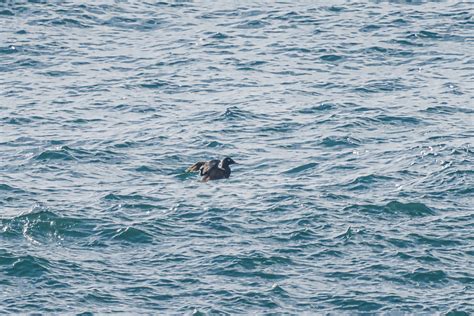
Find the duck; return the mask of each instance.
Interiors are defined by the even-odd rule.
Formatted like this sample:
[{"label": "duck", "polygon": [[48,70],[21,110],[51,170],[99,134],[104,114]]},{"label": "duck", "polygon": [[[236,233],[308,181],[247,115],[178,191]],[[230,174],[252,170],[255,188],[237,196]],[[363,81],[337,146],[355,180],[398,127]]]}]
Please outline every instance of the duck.
[{"label": "duck", "polygon": [[202,176],[201,181],[206,182],[212,180],[226,179],[230,177],[231,171],[229,165],[234,164],[238,164],[231,157],[227,157],[221,160],[217,160],[201,161],[197,162],[188,168],[187,167],[186,172],[195,172],[200,171],[200,175]]}]

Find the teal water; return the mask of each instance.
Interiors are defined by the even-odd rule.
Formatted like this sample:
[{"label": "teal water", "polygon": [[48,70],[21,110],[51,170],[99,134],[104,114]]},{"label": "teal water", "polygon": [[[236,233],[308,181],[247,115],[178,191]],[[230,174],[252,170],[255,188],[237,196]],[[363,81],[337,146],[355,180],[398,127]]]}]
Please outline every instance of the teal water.
[{"label": "teal water", "polygon": [[[58,314],[105,313],[158,314],[409,314],[466,315],[474,312],[474,145],[474,27],[472,2],[254,2],[60,1],[1,1],[0,6],[0,313]],[[195,161],[230,156],[237,161],[230,179],[207,183],[183,171]]]}]

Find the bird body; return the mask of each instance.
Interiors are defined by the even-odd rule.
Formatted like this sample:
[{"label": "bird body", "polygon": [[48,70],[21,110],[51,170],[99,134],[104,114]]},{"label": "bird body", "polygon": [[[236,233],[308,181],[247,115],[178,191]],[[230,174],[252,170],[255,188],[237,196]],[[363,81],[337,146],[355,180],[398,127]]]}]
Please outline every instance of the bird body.
[{"label": "bird body", "polygon": [[194,164],[185,171],[188,172],[195,172],[199,171],[203,182],[206,182],[210,180],[215,180],[229,178],[231,173],[230,164],[236,164],[236,162],[228,157],[222,160],[217,160],[201,161]]}]

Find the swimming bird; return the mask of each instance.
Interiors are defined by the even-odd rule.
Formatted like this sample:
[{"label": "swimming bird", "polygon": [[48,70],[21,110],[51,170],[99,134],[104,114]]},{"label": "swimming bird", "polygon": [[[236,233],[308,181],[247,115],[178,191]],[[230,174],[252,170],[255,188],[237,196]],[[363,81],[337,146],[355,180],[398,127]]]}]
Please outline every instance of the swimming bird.
[{"label": "swimming bird", "polygon": [[201,161],[194,164],[185,171],[188,172],[195,172],[200,171],[200,174],[202,177],[201,181],[206,182],[210,180],[216,180],[220,179],[229,178],[231,171],[229,165],[234,164],[238,164],[232,159],[227,157],[222,160]]}]

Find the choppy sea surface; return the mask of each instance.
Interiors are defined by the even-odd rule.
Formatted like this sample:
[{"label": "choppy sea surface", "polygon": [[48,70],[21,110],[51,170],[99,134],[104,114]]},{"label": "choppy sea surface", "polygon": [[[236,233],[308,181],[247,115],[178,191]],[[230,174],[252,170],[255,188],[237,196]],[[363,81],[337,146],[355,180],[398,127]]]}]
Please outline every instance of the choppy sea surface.
[{"label": "choppy sea surface", "polygon": [[[49,313],[248,314],[365,314],[370,313],[464,315],[474,312],[474,14],[472,2],[427,2],[225,1],[167,2],[153,1],[0,1],[0,313]],[[204,183],[184,170],[196,161],[227,156],[237,161],[230,179]]]}]

